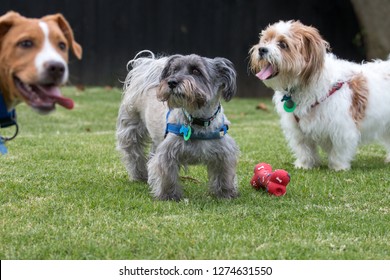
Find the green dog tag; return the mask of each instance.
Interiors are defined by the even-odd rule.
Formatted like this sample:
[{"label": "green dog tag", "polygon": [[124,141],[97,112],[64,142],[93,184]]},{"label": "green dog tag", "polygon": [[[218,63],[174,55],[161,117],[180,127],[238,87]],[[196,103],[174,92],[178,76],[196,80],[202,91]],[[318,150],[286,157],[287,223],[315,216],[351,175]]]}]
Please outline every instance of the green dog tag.
[{"label": "green dog tag", "polygon": [[184,140],[187,141],[190,139],[192,131],[191,128],[191,126],[188,126],[182,125],[179,132],[184,135],[183,136]]},{"label": "green dog tag", "polygon": [[283,107],[285,111],[290,113],[294,111],[296,107],[296,104],[290,99],[288,100],[286,100],[283,105]]}]

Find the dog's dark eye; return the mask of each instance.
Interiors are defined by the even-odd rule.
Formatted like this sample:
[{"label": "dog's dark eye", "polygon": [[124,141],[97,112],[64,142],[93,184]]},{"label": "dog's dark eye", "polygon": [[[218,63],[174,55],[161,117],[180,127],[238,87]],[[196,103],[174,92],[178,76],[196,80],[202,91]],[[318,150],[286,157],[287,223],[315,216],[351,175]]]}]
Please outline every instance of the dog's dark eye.
[{"label": "dog's dark eye", "polygon": [[33,41],[28,39],[26,40],[24,40],[17,43],[18,46],[25,49],[32,48],[34,45]]},{"label": "dog's dark eye", "polygon": [[192,74],[198,76],[201,74],[199,70],[197,68],[193,68],[192,70]]},{"label": "dog's dark eye", "polygon": [[67,50],[66,49],[66,44],[64,42],[60,42],[58,45],[59,49],[63,51]]},{"label": "dog's dark eye", "polygon": [[287,43],[283,41],[280,41],[278,44],[278,46],[282,49],[287,49],[288,47]]},{"label": "dog's dark eye", "polygon": [[172,69],[172,73],[174,74],[178,72],[179,71],[179,67],[175,67],[173,68]]}]

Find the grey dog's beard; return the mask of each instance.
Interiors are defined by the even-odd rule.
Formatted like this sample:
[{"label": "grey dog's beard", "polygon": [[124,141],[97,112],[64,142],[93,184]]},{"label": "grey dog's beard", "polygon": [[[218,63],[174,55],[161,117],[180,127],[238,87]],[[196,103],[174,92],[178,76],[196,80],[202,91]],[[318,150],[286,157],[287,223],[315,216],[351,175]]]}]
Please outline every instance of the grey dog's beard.
[{"label": "grey dog's beard", "polygon": [[206,95],[193,86],[190,82],[182,82],[180,85],[173,89],[169,88],[166,82],[162,82],[157,93],[157,97],[160,101],[167,102],[169,108],[183,108],[193,110],[199,109],[205,105],[207,101]]}]

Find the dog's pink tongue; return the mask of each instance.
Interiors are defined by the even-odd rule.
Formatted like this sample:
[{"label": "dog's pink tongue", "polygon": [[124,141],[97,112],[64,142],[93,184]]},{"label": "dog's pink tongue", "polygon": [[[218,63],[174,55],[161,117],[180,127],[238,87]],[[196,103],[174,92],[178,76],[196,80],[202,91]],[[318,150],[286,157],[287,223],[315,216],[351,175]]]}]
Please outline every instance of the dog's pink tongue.
[{"label": "dog's pink tongue", "polygon": [[256,74],[256,78],[257,77],[261,80],[265,80],[270,77],[273,73],[274,72],[273,68],[271,64],[268,64],[267,67],[263,68],[260,72]]},{"label": "dog's pink tongue", "polygon": [[74,105],[74,103],[72,99],[64,97],[61,93],[59,88],[54,86],[50,87],[40,87],[43,93],[44,92],[47,97],[51,99],[55,102],[69,110],[73,109]]},{"label": "dog's pink tongue", "polygon": [[59,97],[53,98],[57,103],[62,106],[69,110],[73,109],[74,105],[74,103],[72,99],[61,96],[57,96]]}]

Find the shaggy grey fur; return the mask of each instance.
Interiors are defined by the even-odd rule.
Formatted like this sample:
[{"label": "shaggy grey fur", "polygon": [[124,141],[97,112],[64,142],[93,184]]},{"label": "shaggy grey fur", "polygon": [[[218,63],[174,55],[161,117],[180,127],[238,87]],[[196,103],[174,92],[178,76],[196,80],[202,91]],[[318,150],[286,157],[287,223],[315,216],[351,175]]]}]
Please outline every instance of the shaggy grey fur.
[{"label": "shaggy grey fur", "polygon": [[[203,140],[190,139],[186,142],[182,136],[171,133],[166,134],[166,120],[167,112],[171,109],[168,122],[173,123],[188,124],[188,117],[184,114],[183,109],[194,118],[208,119],[215,114],[222,98],[228,102],[236,92],[236,73],[232,63],[224,58],[216,58],[212,59],[193,55],[184,56],[180,55],[157,58],[149,51],[149,57],[141,57],[137,56],[127,65],[132,67],[125,81],[123,98],[119,111],[117,123],[117,149],[121,152],[123,162],[131,179],[135,180],[148,181],[153,196],[161,200],[180,200],[182,196],[182,187],[179,181],[179,172],[181,167],[193,164],[205,164],[207,167],[210,191],[218,198],[233,198],[238,195],[236,173],[236,168],[239,150],[234,140],[227,134],[219,139]],[[205,133],[218,130],[223,124],[229,124],[222,107],[209,126],[191,125],[196,131]],[[149,161],[145,151],[151,139]]]}]

